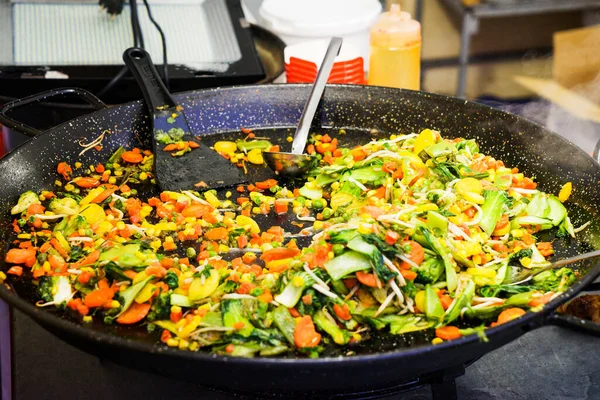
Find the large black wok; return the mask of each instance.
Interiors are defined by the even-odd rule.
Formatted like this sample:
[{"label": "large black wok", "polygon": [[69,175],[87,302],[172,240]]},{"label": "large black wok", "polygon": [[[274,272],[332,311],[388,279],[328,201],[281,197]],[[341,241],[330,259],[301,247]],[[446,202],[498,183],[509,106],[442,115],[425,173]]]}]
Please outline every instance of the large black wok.
[{"label": "large black wok", "polygon": [[[33,305],[32,286],[15,279],[7,279],[8,287],[0,287],[0,297],[67,342],[86,351],[133,367],[193,381],[204,385],[239,390],[321,391],[336,392],[384,387],[475,359],[538,327],[551,323],[558,323],[595,330],[580,320],[555,314],[555,309],[573,297],[600,274],[600,266],[590,261],[580,265],[580,278],[569,290],[549,304],[541,313],[530,313],[519,319],[487,331],[488,341],[471,336],[434,346],[429,344],[431,332],[402,337],[378,336],[354,349],[358,356],[338,357],[336,353],[320,359],[263,358],[240,359],[174,350],[155,343],[142,328],[125,328],[95,324],[84,325]],[[348,129],[348,140],[352,140],[353,132],[364,139],[377,133],[413,132],[425,128],[438,129],[444,136],[477,138],[483,151],[535,177],[542,189],[555,193],[564,182],[572,181],[575,189],[568,206],[574,225],[578,226],[591,219],[593,224],[576,239],[557,242],[557,257],[600,248],[600,230],[597,206],[600,202],[600,165],[584,152],[564,139],[536,124],[515,116],[471,102],[433,94],[376,87],[346,86],[328,86],[315,122],[315,129],[342,128]],[[65,160],[72,163],[78,160],[87,165],[105,161],[118,146],[148,146],[149,121],[143,103],[135,102],[97,111],[46,131],[0,160],[0,186],[2,193],[0,204],[0,270],[4,270],[3,260],[11,235],[9,208],[23,191],[53,188],[57,162]],[[178,95],[176,100],[185,107],[192,129],[203,136],[237,131],[241,128],[295,127],[310,88],[304,85],[252,86],[197,91]],[[89,143],[105,129],[114,132],[105,138],[101,152],[88,152],[78,158],[80,138]],[[0,121],[10,128],[35,134],[3,114]],[[54,92],[7,105],[11,108],[46,98]],[[100,108],[100,103],[86,94],[87,99]]]}]

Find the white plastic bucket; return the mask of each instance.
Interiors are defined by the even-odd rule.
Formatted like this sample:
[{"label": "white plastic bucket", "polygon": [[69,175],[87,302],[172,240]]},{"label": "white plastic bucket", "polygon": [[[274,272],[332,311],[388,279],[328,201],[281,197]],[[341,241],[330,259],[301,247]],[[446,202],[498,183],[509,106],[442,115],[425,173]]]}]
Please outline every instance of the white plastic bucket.
[{"label": "white plastic bucket", "polygon": [[335,36],[342,37],[345,43],[349,43],[356,47],[365,62],[365,68],[368,68],[369,52],[369,28],[377,19],[382,9],[381,3],[377,0],[265,0],[259,10],[260,24],[280,36],[286,44],[291,45],[318,39],[325,39]]}]

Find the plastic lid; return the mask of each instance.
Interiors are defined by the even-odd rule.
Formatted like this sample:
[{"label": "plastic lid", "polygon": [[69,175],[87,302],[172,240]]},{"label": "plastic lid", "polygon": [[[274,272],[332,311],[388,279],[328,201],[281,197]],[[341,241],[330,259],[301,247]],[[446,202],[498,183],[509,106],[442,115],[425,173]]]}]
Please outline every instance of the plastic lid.
[{"label": "plastic lid", "polygon": [[378,0],[265,0],[260,7],[259,12],[262,24],[267,28],[277,33],[299,36],[317,37],[343,35],[368,29],[373,23],[381,12],[382,6]]},{"label": "plastic lid", "polygon": [[419,22],[411,18],[411,15],[407,12],[403,12],[398,4],[392,4],[389,12],[382,13],[379,19],[371,28],[370,33],[371,43],[384,47],[398,47],[411,45],[421,41],[421,26]]}]

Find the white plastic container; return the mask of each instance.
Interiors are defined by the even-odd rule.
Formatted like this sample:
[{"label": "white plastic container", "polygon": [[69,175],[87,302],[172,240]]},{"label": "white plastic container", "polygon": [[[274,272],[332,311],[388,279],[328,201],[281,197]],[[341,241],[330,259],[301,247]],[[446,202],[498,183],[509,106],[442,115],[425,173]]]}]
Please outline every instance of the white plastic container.
[{"label": "white plastic container", "polygon": [[377,0],[265,0],[259,10],[259,24],[279,35],[286,44],[291,45],[318,39],[327,39],[335,36],[342,37],[345,43],[350,43],[357,48],[364,61],[365,68],[368,68],[369,52],[369,29],[377,19],[382,9],[381,3]]}]

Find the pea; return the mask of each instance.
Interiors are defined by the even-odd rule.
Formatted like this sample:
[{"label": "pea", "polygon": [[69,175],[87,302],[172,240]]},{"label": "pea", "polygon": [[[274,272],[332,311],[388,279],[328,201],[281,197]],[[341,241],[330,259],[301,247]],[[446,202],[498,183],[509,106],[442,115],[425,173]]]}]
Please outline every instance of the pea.
[{"label": "pea", "polygon": [[192,247],[188,247],[186,250],[186,256],[189,258],[194,258],[196,255],[196,250]]},{"label": "pea", "polygon": [[334,244],[332,247],[333,254],[337,256],[342,254],[344,251],[344,245],[340,244]]},{"label": "pea", "polygon": [[304,205],[307,199],[304,197],[300,196],[296,198],[296,202],[297,201],[302,205]]},{"label": "pea", "polygon": [[319,210],[323,209],[326,205],[326,201],[323,199],[317,199],[312,201],[312,208]]},{"label": "pea", "polygon": [[323,209],[322,214],[323,219],[327,219],[331,218],[333,214],[333,210],[330,208],[328,207]]}]

